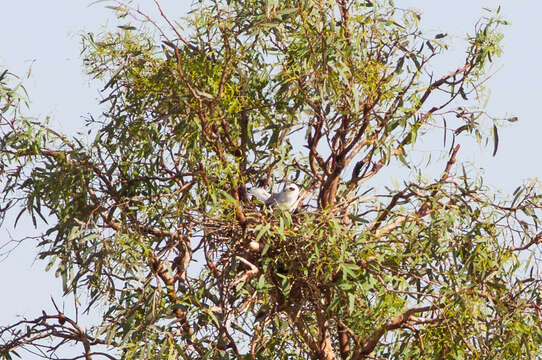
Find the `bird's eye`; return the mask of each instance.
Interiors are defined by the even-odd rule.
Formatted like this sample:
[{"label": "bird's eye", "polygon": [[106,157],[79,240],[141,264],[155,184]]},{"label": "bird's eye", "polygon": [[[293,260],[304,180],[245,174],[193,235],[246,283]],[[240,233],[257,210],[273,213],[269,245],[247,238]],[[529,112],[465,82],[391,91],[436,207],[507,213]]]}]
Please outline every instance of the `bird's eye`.
[{"label": "bird's eye", "polygon": [[290,191],[294,191],[295,190],[294,187],[289,187],[288,191],[289,190]]}]

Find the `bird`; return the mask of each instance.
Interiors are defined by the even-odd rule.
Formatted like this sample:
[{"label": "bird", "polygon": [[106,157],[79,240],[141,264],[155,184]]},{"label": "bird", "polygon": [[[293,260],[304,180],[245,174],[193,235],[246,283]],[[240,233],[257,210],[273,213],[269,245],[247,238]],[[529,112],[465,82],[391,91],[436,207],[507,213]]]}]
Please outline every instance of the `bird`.
[{"label": "bird", "polygon": [[268,193],[265,189],[258,187],[253,188],[248,192],[252,195],[259,201],[263,202],[270,207],[279,206],[291,211],[295,210],[299,196],[300,191],[297,185],[292,183],[287,183],[281,192],[272,194]]}]

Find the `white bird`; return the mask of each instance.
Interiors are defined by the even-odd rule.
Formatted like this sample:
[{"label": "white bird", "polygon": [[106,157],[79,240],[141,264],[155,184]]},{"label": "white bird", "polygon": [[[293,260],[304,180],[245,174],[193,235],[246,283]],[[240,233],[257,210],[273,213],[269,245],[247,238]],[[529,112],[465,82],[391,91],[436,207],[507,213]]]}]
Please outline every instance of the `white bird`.
[{"label": "white bird", "polygon": [[280,206],[285,208],[290,211],[295,210],[300,191],[296,184],[290,183],[291,184],[286,184],[282,192],[277,193],[273,194],[269,194],[266,190],[258,187],[252,188],[249,192],[258,200],[264,202],[267,206],[271,207],[276,206]]}]

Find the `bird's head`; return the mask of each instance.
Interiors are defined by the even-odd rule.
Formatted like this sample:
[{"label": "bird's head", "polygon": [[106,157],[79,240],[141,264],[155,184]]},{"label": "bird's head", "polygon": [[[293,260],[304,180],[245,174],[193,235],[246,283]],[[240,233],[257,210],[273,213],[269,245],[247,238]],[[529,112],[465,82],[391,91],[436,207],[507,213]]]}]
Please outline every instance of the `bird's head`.
[{"label": "bird's head", "polygon": [[286,185],[283,191],[289,194],[291,194],[291,196],[293,196],[297,197],[299,193],[299,189],[296,184],[291,183]]}]

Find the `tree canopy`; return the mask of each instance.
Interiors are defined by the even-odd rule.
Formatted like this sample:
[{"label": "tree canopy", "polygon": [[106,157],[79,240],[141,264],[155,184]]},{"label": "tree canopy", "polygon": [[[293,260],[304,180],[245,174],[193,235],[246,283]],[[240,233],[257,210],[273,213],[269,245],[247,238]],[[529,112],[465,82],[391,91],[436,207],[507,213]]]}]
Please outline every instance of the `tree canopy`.
[{"label": "tree canopy", "polygon": [[[85,329],[74,314],[42,313],[0,328],[0,357],[10,359],[28,349],[53,359],[65,344],[81,344],[81,358],[140,359],[411,359],[415,358],[528,359],[542,355],[538,245],[542,237],[538,230],[540,195],[534,183],[521,186],[508,198],[501,199],[461,162],[460,142],[466,137],[489,143],[495,155],[498,145],[498,126],[507,120],[487,116],[482,105],[488,66],[500,53],[502,19],[499,10],[487,12],[468,37],[464,60],[449,70],[434,67],[435,60],[447,54],[447,34],[427,35],[420,30],[421,15],[416,10],[399,8],[392,1],[370,0],[199,0],[185,19],[159,10],[162,18],[154,18],[121,2],[112,6],[121,24],[116,31],[83,36],[83,59],[87,73],[103,86],[104,114],[88,117],[88,136],[64,136],[46,123],[20,115],[24,94],[7,70],[0,75],[0,165],[3,219],[11,211],[47,228],[36,244],[42,258],[61,280],[65,293],[75,295],[82,310],[98,314],[101,321]],[[290,181],[302,188],[296,211],[267,207],[249,197],[250,186],[279,187]],[[440,175],[430,181],[411,155],[421,138],[443,136],[445,159],[434,157],[432,163],[441,167]],[[409,167],[411,175],[396,187],[372,189],[376,176],[393,167]]]}]

